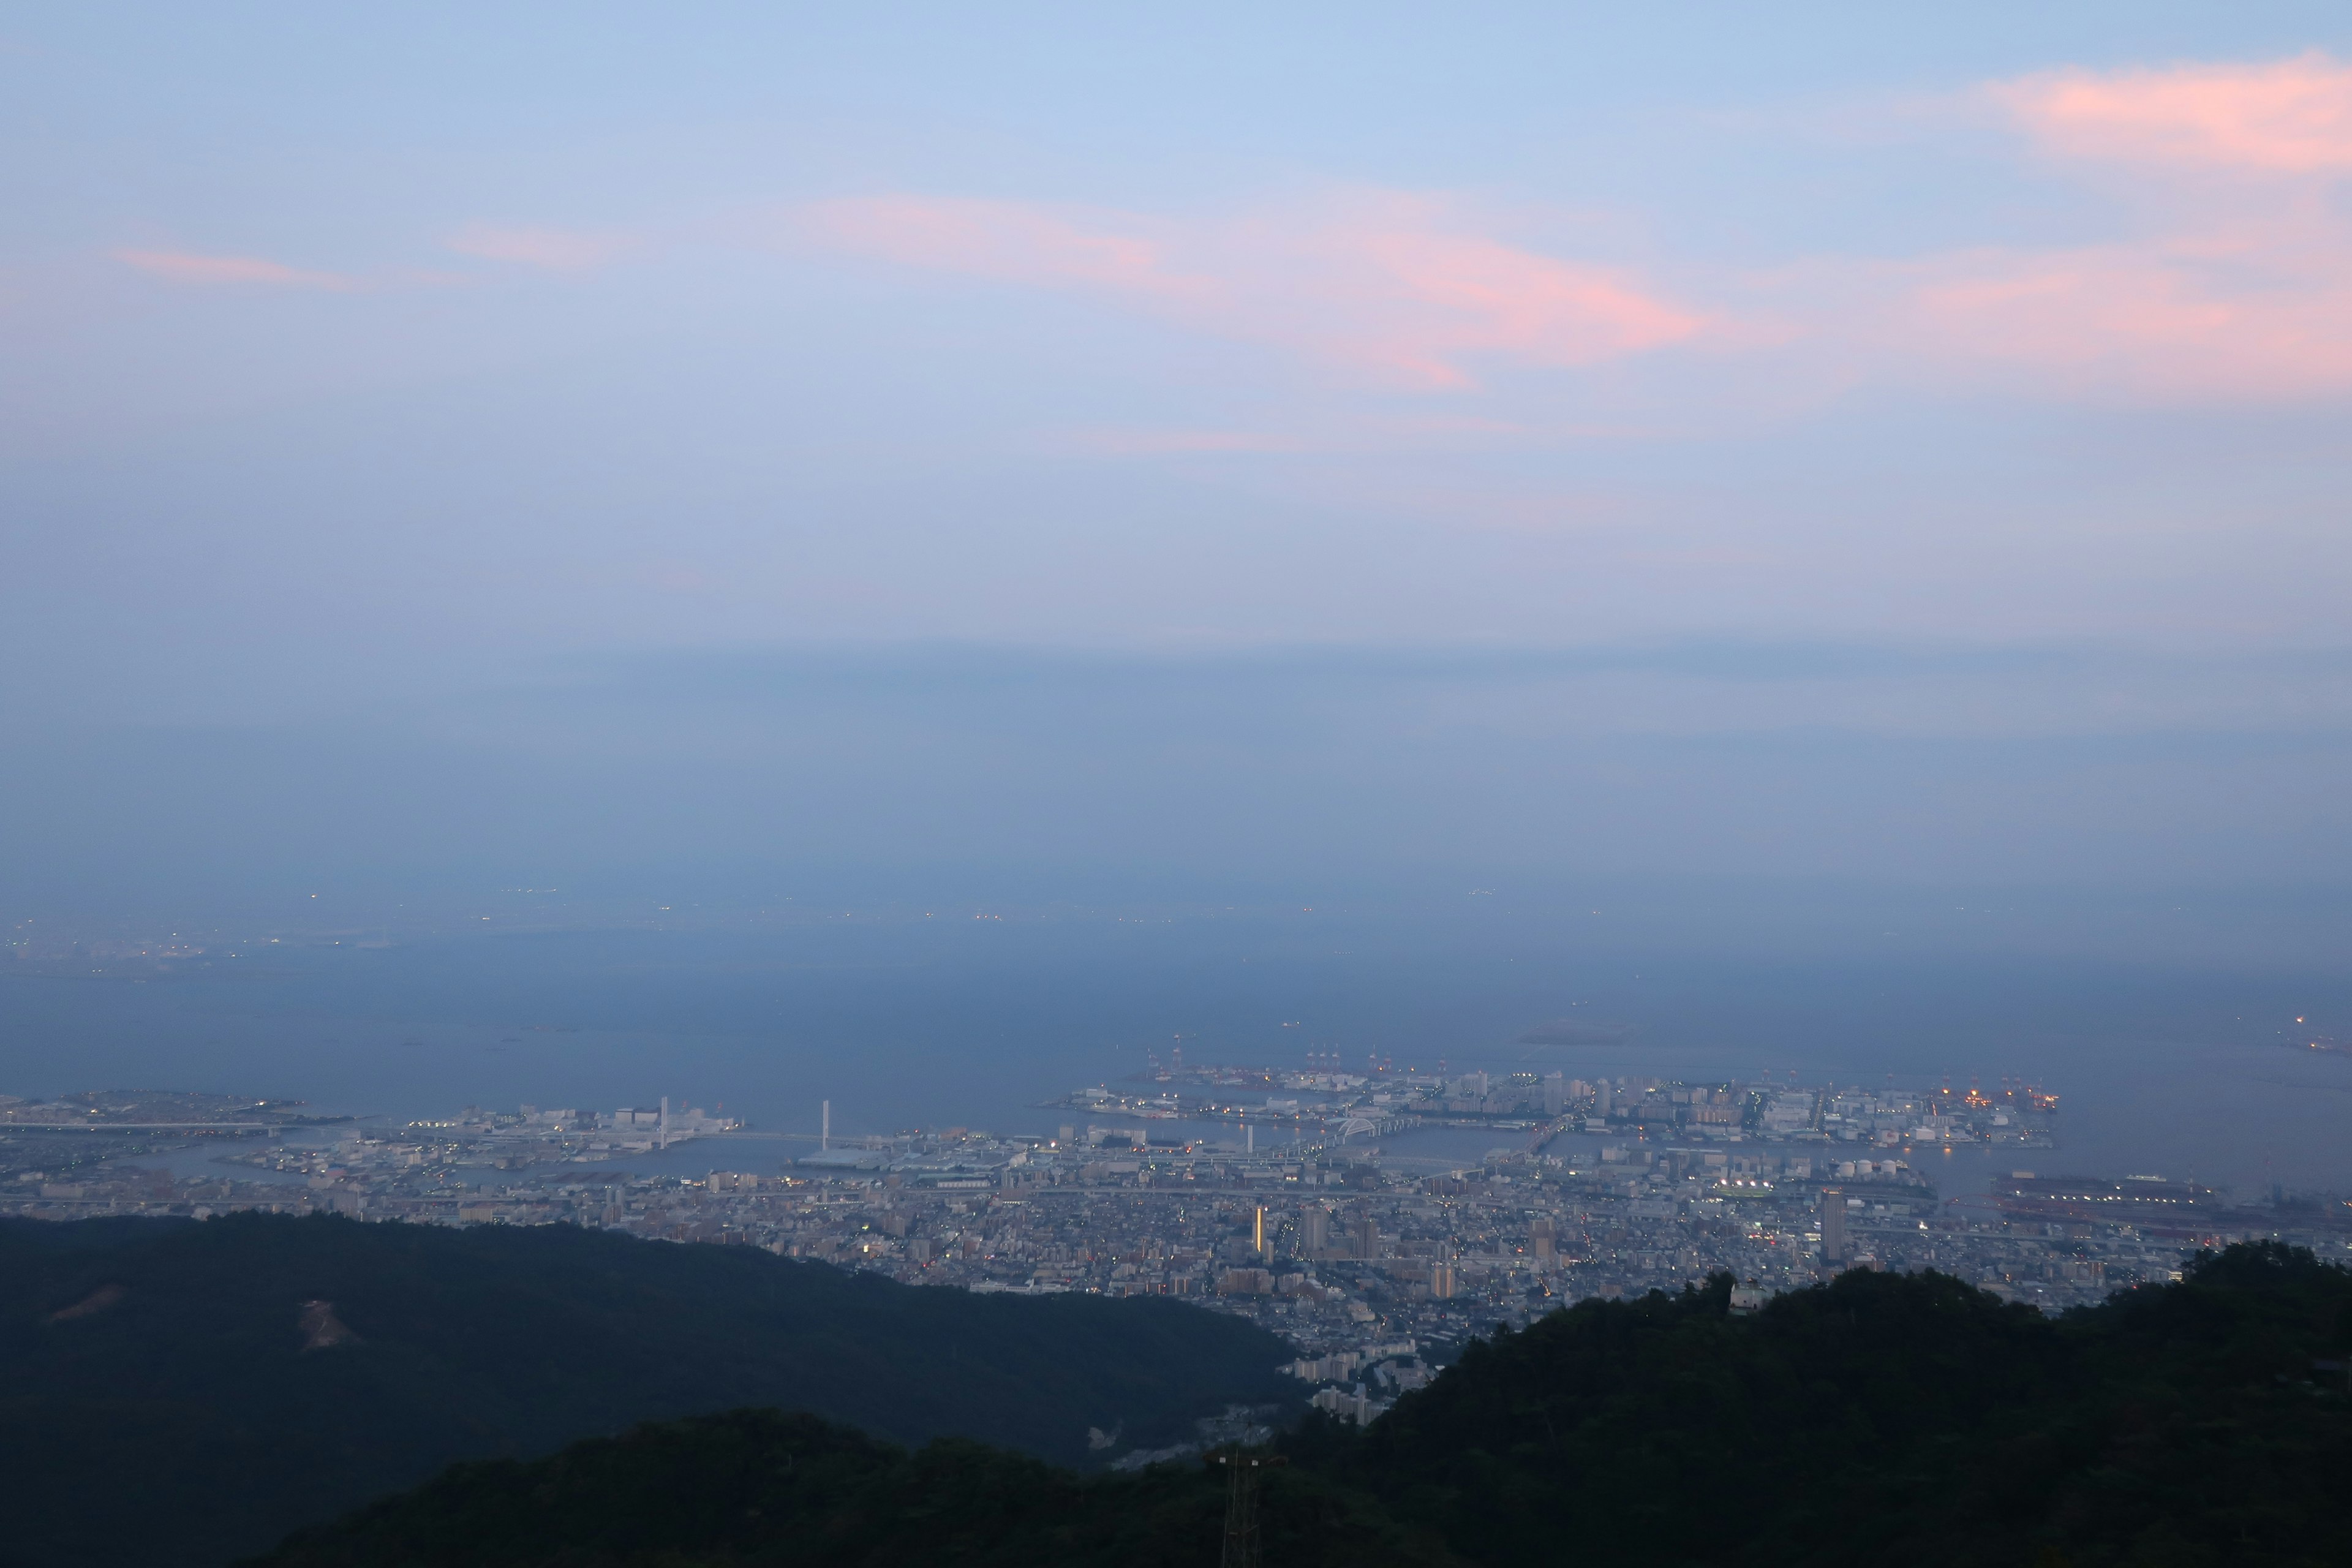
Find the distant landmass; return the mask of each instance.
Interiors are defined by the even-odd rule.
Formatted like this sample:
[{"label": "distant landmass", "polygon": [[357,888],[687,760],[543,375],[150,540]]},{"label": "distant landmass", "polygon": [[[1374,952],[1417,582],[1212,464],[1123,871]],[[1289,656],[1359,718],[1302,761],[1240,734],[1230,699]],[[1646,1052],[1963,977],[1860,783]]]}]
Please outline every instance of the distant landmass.
[{"label": "distant landmass", "polygon": [[1533,1045],[1574,1046],[1608,1046],[1624,1044],[1635,1033],[1632,1026],[1570,1019],[1560,1019],[1537,1026],[1519,1036],[1517,1043]]},{"label": "distant landmass", "polygon": [[[2231,1568],[2352,1563],[2352,1518],[2340,1504],[2352,1447],[2345,1351],[2352,1340],[2352,1276],[2304,1252],[2264,1242],[2203,1257],[2179,1284],[2142,1288],[2054,1321],[1944,1276],[1857,1272],[1759,1304],[1724,1276],[1676,1296],[1584,1303],[1486,1341],[1362,1433],[1318,1415],[1289,1435],[1262,1498],[1265,1563],[1293,1568],[1575,1561],[1806,1567]],[[1090,1479],[970,1443],[936,1444],[912,1455],[808,1418],[752,1412],[642,1430],[532,1463],[475,1465],[287,1542],[258,1568],[862,1568],[1052,1563],[1057,1568],[1206,1568],[1219,1560],[1222,1483],[1197,1461],[1126,1477]]]},{"label": "distant landmass", "polygon": [[1244,1321],[1171,1300],[1066,1294],[1024,1299],[910,1287],[747,1247],[646,1242],[566,1226],[449,1228],[243,1214],[194,1221],[0,1222],[0,1466],[7,1499],[0,1551],[4,1568],[209,1568],[272,1546],[291,1530],[426,1479],[457,1459],[536,1456],[644,1422],[761,1405],[811,1412],[902,1444],[960,1436],[1075,1466],[1088,1462],[1090,1427],[1146,1446],[1193,1436],[1192,1421],[1235,1405],[1299,1397],[1283,1341]]}]

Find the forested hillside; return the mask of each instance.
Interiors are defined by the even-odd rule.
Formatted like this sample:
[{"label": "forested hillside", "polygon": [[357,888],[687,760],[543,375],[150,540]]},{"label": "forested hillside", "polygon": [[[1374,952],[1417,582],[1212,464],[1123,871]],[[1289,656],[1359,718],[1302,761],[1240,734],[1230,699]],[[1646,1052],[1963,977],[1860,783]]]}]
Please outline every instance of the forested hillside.
[{"label": "forested hillside", "polygon": [[[1267,1564],[1519,1563],[1583,1558],[1651,1563],[2202,1568],[2352,1563],[2352,1526],[2341,1500],[2352,1463],[2352,1408],[2342,1356],[2352,1331],[2352,1274],[2267,1244],[2203,1258],[2179,1284],[2137,1290],[2055,1321],[1939,1276],[1852,1273],[1739,1318],[1728,1312],[1729,1279],[1674,1297],[1584,1304],[1484,1342],[1361,1435],[1320,1420],[1293,1433],[1264,1500]],[[719,1568],[722,1564],[866,1568],[898,1563],[1214,1564],[1221,1483],[1195,1461],[1137,1478],[1087,1479],[966,1444],[909,1455],[802,1420],[746,1413],[583,1447],[539,1464],[473,1467],[288,1543],[266,1568]]]},{"label": "forested hillside", "polygon": [[1436,1530],[1467,1558],[1498,1563],[1554,1549],[1565,1521],[1590,1550],[1676,1563],[2034,1563],[2047,1552],[2070,1563],[2352,1563],[2352,1517],[2339,1505],[2352,1464],[2352,1412],[2341,1358],[2352,1335],[2352,1275],[2283,1247],[2262,1244],[2203,1258],[2180,1284],[2130,1291],[2054,1321],[1941,1276],[1851,1272],[1822,1287],[1781,1297],[1751,1319],[1727,1314],[1728,1279],[1679,1298],[1583,1306],[1468,1349],[1459,1364],[1353,1442],[1332,1442],[1318,1456],[1329,1471],[1387,1500],[1400,1518]]},{"label": "forested hillside", "polygon": [[422,1481],[457,1459],[536,1455],[645,1421],[761,1405],[813,1412],[905,1444],[955,1435],[1071,1464],[1086,1463],[1090,1426],[1146,1441],[1192,1436],[1192,1420],[1234,1403],[1298,1396],[1279,1340],[1237,1320],[1172,1301],[1067,1295],[1024,1299],[917,1289],[746,1248],[649,1243],[566,1227],[436,1227],[236,1215],[205,1222],[0,1223],[0,1470],[9,1497],[0,1563],[205,1568],[268,1546],[294,1528]]},{"label": "forested hillside", "polygon": [[[945,1440],[911,1454],[809,1417],[752,1411],[645,1428],[618,1440],[583,1444],[545,1461],[462,1466],[416,1492],[297,1538],[265,1560],[269,1568],[657,1568],[771,1564],[807,1568],[1212,1568],[1219,1560],[1225,1500],[1223,1479],[1197,1461],[1133,1476],[1087,1478],[981,1445]],[[1454,1562],[1441,1544],[1402,1529],[1368,1499],[1309,1470],[1271,1470],[1264,1492],[1265,1562],[1297,1568],[1433,1568]]]}]

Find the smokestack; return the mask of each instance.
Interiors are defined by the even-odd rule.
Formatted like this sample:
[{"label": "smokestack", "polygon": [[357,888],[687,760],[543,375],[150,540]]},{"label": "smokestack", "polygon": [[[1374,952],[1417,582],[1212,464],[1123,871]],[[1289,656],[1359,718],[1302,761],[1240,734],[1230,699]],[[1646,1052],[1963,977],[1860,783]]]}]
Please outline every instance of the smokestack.
[{"label": "smokestack", "polygon": [[830,1100],[822,1101],[820,1146],[821,1152],[829,1150]]},{"label": "smokestack", "polygon": [[669,1108],[669,1098],[665,1095],[660,1100],[659,1146],[666,1151],[668,1142],[670,1116]]}]

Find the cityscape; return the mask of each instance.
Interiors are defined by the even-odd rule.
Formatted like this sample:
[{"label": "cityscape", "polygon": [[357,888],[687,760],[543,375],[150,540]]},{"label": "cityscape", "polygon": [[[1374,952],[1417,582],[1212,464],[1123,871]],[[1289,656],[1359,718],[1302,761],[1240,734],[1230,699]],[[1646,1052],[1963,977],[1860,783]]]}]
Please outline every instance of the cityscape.
[{"label": "cityscape", "polygon": [[196,5],[16,5],[0,27],[9,219],[0,237],[0,1473],[10,1481],[3,1568],[1515,1568],[1559,1557],[1741,1568],[2305,1568],[2352,1562],[2352,5],[1701,6]]},{"label": "cityscape", "polygon": [[[2352,1254],[2352,1204],[2272,1192],[2252,1200],[2157,1173],[2096,1179],[2063,1173],[2057,1099],[2021,1080],[1982,1087],[1688,1082],[1643,1077],[1416,1073],[1317,1058],[1301,1068],[1186,1065],[1174,1055],[1129,1081],[1087,1087],[1045,1103],[1071,1117],[1049,1133],[1003,1134],[956,1126],[884,1135],[834,1134],[827,1104],[814,1133],[775,1131],[668,1101],[606,1111],[530,1105],[413,1121],[318,1114],[299,1104],[207,1095],[100,1092],[0,1106],[0,1213],[58,1220],[112,1215],[212,1216],[241,1209],[453,1226],[567,1224],[666,1241],[752,1247],[917,1284],[996,1293],[1179,1297],[1255,1321],[1290,1344],[1302,1397],[1360,1424],[1422,1383],[1465,1340],[1588,1298],[1624,1299],[1731,1274],[1735,1312],[1848,1269],[1937,1270],[2049,1313],[2096,1301],[2118,1288],[2178,1279],[2186,1255],[2239,1240],[2279,1238],[2335,1258]],[[1980,1192],[1941,1192],[1921,1155],[1968,1144],[2015,1150],[2020,1163]],[[1426,1129],[1486,1131],[1493,1146],[1468,1161],[1411,1152]]]}]

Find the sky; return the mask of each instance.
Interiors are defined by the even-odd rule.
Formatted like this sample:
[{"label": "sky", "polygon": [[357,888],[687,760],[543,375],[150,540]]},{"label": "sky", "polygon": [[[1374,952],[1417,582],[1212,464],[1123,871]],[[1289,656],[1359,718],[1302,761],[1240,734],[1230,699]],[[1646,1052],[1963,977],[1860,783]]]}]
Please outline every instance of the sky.
[{"label": "sky", "polygon": [[2352,841],[2352,14],[2327,5],[929,7],[0,5],[0,892],[15,914],[301,900],[323,879],[378,899],[524,879],[633,889],[685,878],[1082,886],[1099,893],[1764,879],[1865,886],[2270,890],[2273,931],[2342,931]]}]

